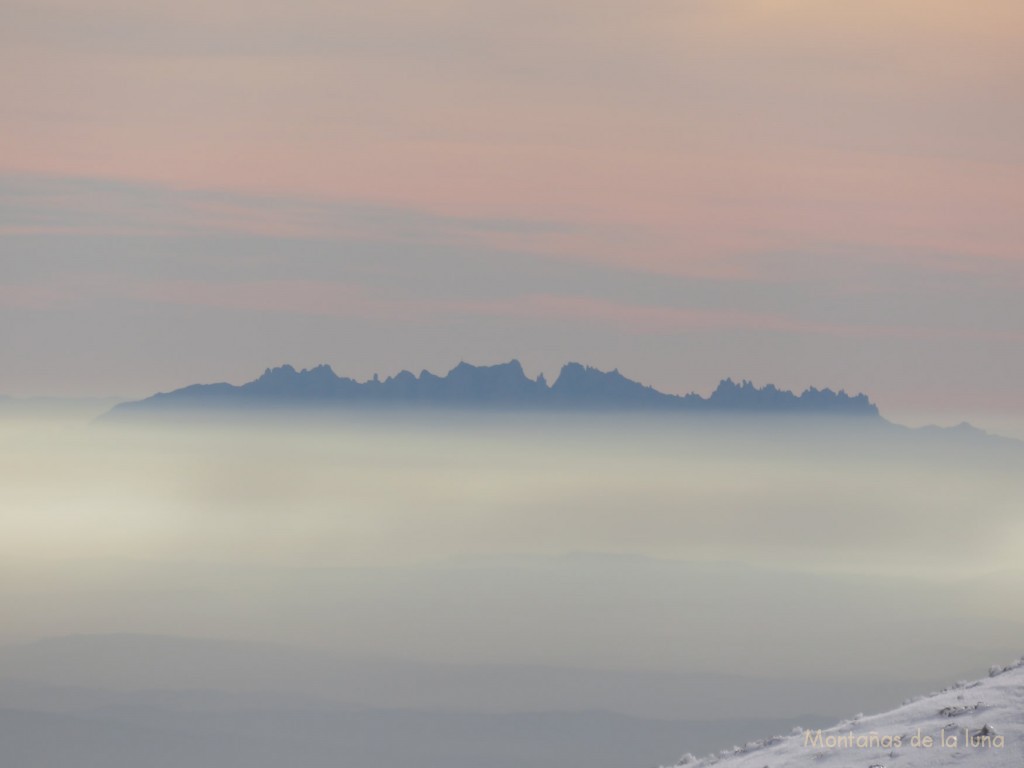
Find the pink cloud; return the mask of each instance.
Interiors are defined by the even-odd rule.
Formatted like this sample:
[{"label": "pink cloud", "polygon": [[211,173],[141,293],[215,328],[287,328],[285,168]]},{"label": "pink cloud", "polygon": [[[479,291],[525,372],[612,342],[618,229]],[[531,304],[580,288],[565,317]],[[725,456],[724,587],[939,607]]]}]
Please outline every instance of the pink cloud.
[{"label": "pink cloud", "polygon": [[[50,14],[14,13],[1,85],[12,108],[3,118],[6,169],[144,180],[184,187],[401,207],[452,217],[498,217],[567,222],[571,231],[544,234],[448,232],[454,241],[527,249],[571,259],[674,274],[739,276],[731,257],[738,253],[882,248],[909,262],[921,251],[958,252],[972,259],[1019,260],[1022,239],[1019,88],[1021,7],[1013,3],[987,4],[985,14],[951,0],[913,0],[894,15],[886,4],[793,2],[783,10],[756,3],[654,3],[645,14],[579,2],[525,4],[501,24],[462,3],[386,2],[345,7],[309,0],[278,14],[157,1],[132,18],[165,47],[146,49],[87,37],[75,24],[75,3],[57,3]],[[321,235],[338,229],[283,204],[270,215],[212,203],[195,212],[205,224],[251,233]],[[94,7],[115,22],[122,16],[119,2]],[[250,41],[223,51],[216,47],[223,40]]]},{"label": "pink cloud", "polygon": [[645,305],[584,296],[536,293],[496,299],[423,298],[380,295],[362,284],[336,281],[274,280],[218,283],[192,280],[128,280],[110,277],[85,277],[46,283],[0,284],[0,304],[8,308],[42,310],[77,308],[113,300],[221,309],[402,322],[437,322],[452,318],[477,317],[504,318],[512,322],[542,321],[626,330],[641,335],[735,330],[742,331],[821,335],[850,338],[961,339],[983,342],[1024,341],[1024,330],[1008,329],[999,330],[893,325],[815,323],[778,313]]}]

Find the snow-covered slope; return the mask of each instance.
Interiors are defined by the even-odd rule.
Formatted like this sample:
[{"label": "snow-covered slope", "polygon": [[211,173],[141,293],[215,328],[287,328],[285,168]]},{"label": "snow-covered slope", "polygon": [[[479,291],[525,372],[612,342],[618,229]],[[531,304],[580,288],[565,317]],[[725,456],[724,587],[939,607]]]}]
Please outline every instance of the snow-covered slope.
[{"label": "snow-covered slope", "polygon": [[793,733],[753,742],[702,758],[687,754],[677,764],[689,768],[714,765],[718,768],[771,768],[813,766],[817,768],[923,768],[980,767],[1018,768],[1024,765],[1024,662],[1023,658],[1008,667],[993,667],[988,678],[971,683],[959,682],[947,689],[907,701],[901,707],[885,713],[867,717],[860,715],[824,730],[794,729]]}]

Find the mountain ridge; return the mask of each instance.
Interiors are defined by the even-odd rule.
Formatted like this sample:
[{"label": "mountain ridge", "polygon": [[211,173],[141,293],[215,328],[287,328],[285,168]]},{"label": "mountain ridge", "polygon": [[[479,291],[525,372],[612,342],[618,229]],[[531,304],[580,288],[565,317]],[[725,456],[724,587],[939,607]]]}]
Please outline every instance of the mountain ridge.
[{"label": "mountain ridge", "polygon": [[266,369],[260,377],[239,386],[227,383],[195,384],[115,406],[109,416],[180,408],[213,407],[322,406],[366,408],[403,406],[511,409],[530,408],[564,410],[664,410],[690,412],[799,413],[881,419],[877,406],[864,394],[849,395],[843,390],[807,388],[798,395],[770,384],[758,388],[748,380],[723,379],[707,398],[692,392],[682,395],[666,393],[622,375],[617,369],[605,371],[576,362],[565,363],[554,383],[549,385],[542,374],[535,379],[527,377],[519,360],[481,367],[461,362],[442,377],[423,369],[418,376],[405,369],[381,381],[378,375],[364,382],[338,375],[326,364],[299,370],[288,364]]}]

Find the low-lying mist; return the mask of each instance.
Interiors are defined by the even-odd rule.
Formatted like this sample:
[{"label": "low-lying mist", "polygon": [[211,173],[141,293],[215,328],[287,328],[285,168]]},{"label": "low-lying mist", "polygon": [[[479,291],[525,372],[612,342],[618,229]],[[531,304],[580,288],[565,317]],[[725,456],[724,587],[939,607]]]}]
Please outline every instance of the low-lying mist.
[{"label": "low-lying mist", "polygon": [[125,424],[18,421],[0,426],[7,479],[2,492],[5,533],[0,552],[7,563],[72,558],[123,558],[313,566],[415,565],[456,557],[601,552],[681,560],[726,561],[775,567],[880,572],[938,577],[1015,567],[1024,529],[1020,514],[1024,493],[1016,475],[1024,450],[950,432],[928,435],[882,426],[815,421],[696,419],[618,415],[482,414],[451,412],[381,416],[284,412],[262,420],[190,418]]},{"label": "low-lying mist", "polygon": [[[912,432],[881,423],[663,418],[622,415],[411,412],[400,414],[282,412],[256,421],[206,415],[127,423],[21,416],[0,423],[1,640],[0,703],[44,694],[11,692],[10,680],[99,691],[185,689],[326,699],[347,707],[391,707],[483,713],[603,710],[643,718],[787,718],[890,705],[923,685],[973,673],[1020,653],[1024,490],[1019,481],[1022,449],[971,432]],[[224,643],[216,654],[159,645],[172,637]]]}]

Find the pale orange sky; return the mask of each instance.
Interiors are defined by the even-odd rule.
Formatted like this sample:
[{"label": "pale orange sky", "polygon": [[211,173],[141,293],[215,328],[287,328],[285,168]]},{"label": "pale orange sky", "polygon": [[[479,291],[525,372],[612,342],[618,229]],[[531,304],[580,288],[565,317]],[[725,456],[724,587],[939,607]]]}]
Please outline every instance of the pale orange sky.
[{"label": "pale orange sky", "polygon": [[[248,378],[270,363],[326,361],[353,375],[519,357],[538,370],[569,358],[610,365],[673,392],[705,388],[724,375],[867,390],[884,404],[954,409],[987,405],[1024,413],[1024,362],[1020,362],[1024,168],[1024,6],[1017,2],[609,2],[264,2],[1,0],[0,10],[0,298],[5,316],[0,356],[22,362],[0,382],[7,392],[143,392],[198,380]],[[260,339],[236,340],[249,327]]]}]

